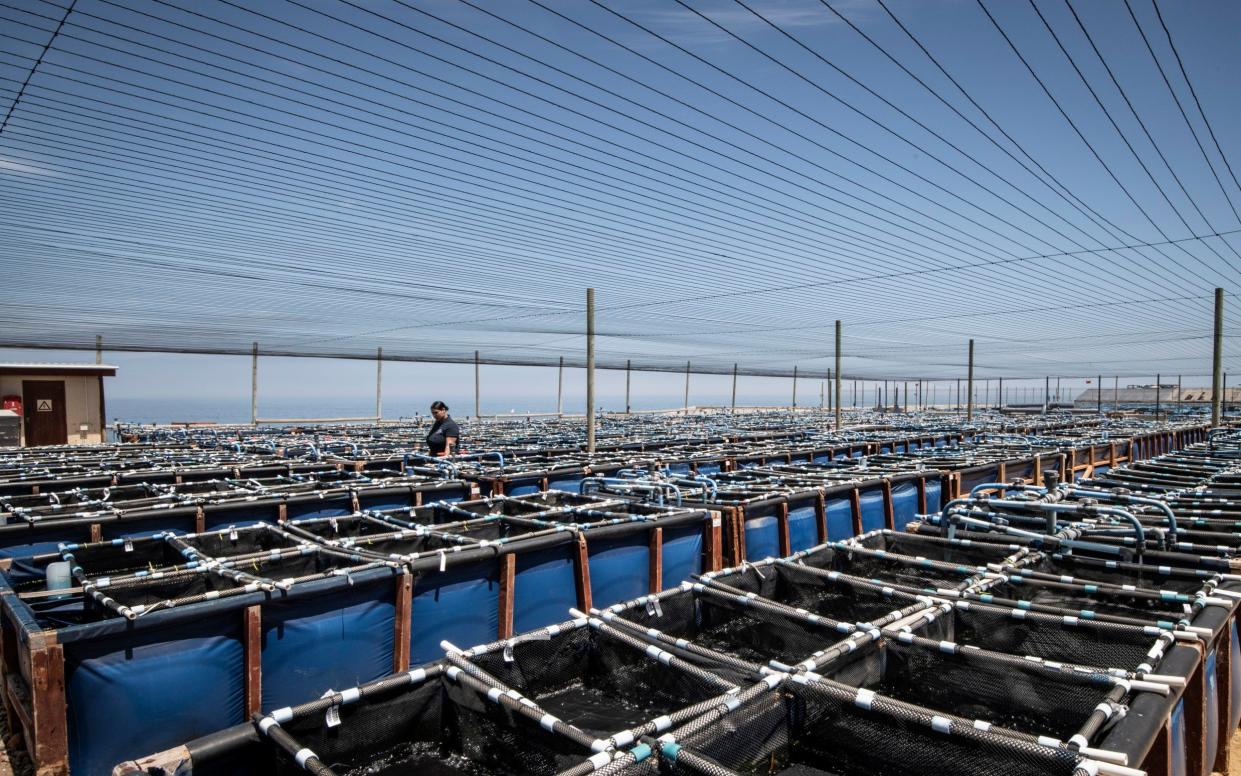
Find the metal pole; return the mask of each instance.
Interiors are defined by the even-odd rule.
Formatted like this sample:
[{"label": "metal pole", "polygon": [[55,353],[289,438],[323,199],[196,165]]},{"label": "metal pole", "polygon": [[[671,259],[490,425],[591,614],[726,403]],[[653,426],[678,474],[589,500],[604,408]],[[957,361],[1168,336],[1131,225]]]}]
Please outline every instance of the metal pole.
[{"label": "metal pole", "polygon": [[956,400],[955,411],[959,413],[961,406],[961,380],[958,378],[956,381]]},{"label": "metal pole", "polygon": [[1114,379],[1113,411],[1119,411],[1119,378],[1117,374]]},{"label": "metal pole", "polygon": [[1097,392],[1097,414],[1102,415],[1102,376],[1098,375]]},{"label": "metal pole", "polygon": [[251,425],[257,425],[257,406],[258,384],[258,342],[252,343],[252,380]]},{"label": "metal pole", "polygon": [[821,386],[821,407],[823,404],[823,394],[826,394],[827,400],[827,406],[829,410],[833,408],[833,402],[831,394],[827,389],[828,386],[833,384],[832,377],[832,369],[829,367],[828,372],[827,381]]},{"label": "metal pole", "polygon": [[968,362],[967,409],[967,422],[972,422],[973,416],[973,407],[974,401],[973,390],[974,368],[974,339],[969,339]]},{"label": "metal pole", "polygon": [[793,372],[792,404],[792,409],[796,411],[797,403],[797,385],[798,369],[795,364]]},{"label": "metal pole", "polygon": [[[835,323],[835,355],[834,359],[835,371],[835,405],[834,410],[835,430],[839,431],[841,427],[841,389],[841,363],[842,323],[838,319]],[[854,381],[854,403],[856,406],[856,381]]]},{"label": "metal pole", "polygon": [[1177,387],[1177,396],[1176,398],[1177,410],[1179,414],[1183,400],[1182,385],[1182,376],[1178,374]]},{"label": "metal pole", "polygon": [[563,417],[563,382],[564,356],[559,356],[558,379],[557,402],[557,413],[558,417]]},{"label": "metal pole", "polygon": [[732,377],[732,395],[730,409],[731,412],[735,413],[737,389],[737,383],[738,367],[735,362]]},{"label": "metal pole", "polygon": [[375,413],[377,422],[382,419],[382,347],[377,348],[377,365],[376,388],[376,409]]},{"label": "metal pole", "polygon": [[1061,379],[1060,377],[1057,378],[1056,393],[1055,392],[1056,399],[1056,403],[1059,404],[1061,400]]},{"label": "metal pole", "polygon": [[1045,385],[1043,407],[1043,414],[1047,414],[1049,410],[1050,396],[1050,380],[1049,376],[1045,376]]},{"label": "metal pole", "polygon": [[476,418],[481,417],[480,404],[480,360],[479,351],[476,350],[474,354],[475,378],[475,411],[474,415]]},{"label": "metal pole", "polygon": [[820,410],[824,409],[825,405],[826,382],[821,382],[820,387]]},{"label": "metal pole", "polygon": [[102,364],[102,339],[101,335],[96,335],[96,364]]},{"label": "metal pole", "polygon": [[903,385],[904,391],[903,412],[907,414],[909,410],[908,405],[908,381],[904,381]]},{"label": "metal pole", "polygon": [[1218,426],[1221,418],[1222,386],[1222,356],[1224,305],[1224,288],[1215,288],[1213,352],[1212,383],[1212,426]]},{"label": "metal pole", "polygon": [[690,361],[687,361],[685,376],[684,399],[684,410],[685,414],[688,414],[689,404],[689,389],[691,365]]},{"label": "metal pole", "polygon": [[1003,378],[1000,376],[998,385],[997,400],[997,408],[1002,411],[1005,403],[1004,400]]},{"label": "metal pole", "polygon": [[1157,374],[1155,405],[1155,410],[1156,420],[1159,416],[1161,403],[1160,402],[1161,375]]},{"label": "metal pole", "polygon": [[595,291],[592,287],[586,290],[586,363],[587,371],[586,392],[587,454],[594,454],[596,446],[595,431],[595,326],[594,322],[595,306]]},{"label": "metal pole", "polygon": [[627,359],[626,364],[626,377],[625,400],[625,410],[626,414],[630,414],[631,410],[630,391],[631,365],[631,360]]}]

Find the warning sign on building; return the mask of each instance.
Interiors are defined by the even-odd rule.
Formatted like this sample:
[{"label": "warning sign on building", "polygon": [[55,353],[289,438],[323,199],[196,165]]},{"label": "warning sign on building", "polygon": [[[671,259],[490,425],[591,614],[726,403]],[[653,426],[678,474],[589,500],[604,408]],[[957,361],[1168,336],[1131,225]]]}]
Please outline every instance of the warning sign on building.
[{"label": "warning sign on building", "polygon": [[49,412],[53,411],[53,402],[49,399],[37,399],[36,409],[40,412]]}]

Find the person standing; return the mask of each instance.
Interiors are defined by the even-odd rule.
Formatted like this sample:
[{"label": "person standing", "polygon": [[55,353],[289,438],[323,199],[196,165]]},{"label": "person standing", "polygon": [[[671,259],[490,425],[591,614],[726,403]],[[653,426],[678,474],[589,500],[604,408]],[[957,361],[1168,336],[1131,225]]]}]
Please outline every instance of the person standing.
[{"label": "person standing", "polygon": [[447,405],[441,401],[435,401],[431,406],[431,412],[434,422],[426,438],[430,455],[437,457],[446,457],[457,453],[460,436],[460,430],[458,425],[449,415]]}]

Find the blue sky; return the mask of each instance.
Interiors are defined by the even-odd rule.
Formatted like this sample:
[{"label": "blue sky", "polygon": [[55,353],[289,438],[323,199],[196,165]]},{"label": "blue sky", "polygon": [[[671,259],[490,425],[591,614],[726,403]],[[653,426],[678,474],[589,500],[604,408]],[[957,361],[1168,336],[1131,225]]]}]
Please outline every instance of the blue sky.
[{"label": "blue sky", "polygon": [[[1232,333],[1241,271],[1238,125],[1241,7],[1223,2],[1159,4],[1193,90],[1191,94],[1151,2],[891,2],[794,0],[761,3],[426,0],[402,3],[79,0],[35,73],[30,70],[65,11],[45,0],[20,0],[0,13],[0,110],[10,110],[0,147],[0,226],[8,236],[0,301],[0,345],[90,346],[96,333],[115,346],[289,351],[359,355],[375,351],[467,360],[472,353],[525,363],[581,362],[584,287],[598,288],[600,361],[780,372],[822,373],[832,362],[832,322],[845,320],[845,372],[849,377],[952,380],[964,373],[965,341],[976,338],[980,377],[1121,374],[1130,382],[1208,371],[1211,290],[1227,289]],[[245,358],[128,355],[134,396],[215,394],[247,386]],[[263,371],[270,396],[352,397],[371,364],[289,360],[290,367]],[[505,367],[500,393],[522,401],[554,390],[555,371]],[[470,367],[432,364],[408,374],[441,392],[472,384]],[[642,393],[680,396],[680,377],[651,373]],[[728,378],[700,377],[705,392],[727,394]],[[758,381],[752,393],[779,396],[786,382]],[[1001,36],[1002,30],[1049,90],[1050,98]],[[1225,366],[1241,370],[1241,351],[1229,344]]]}]

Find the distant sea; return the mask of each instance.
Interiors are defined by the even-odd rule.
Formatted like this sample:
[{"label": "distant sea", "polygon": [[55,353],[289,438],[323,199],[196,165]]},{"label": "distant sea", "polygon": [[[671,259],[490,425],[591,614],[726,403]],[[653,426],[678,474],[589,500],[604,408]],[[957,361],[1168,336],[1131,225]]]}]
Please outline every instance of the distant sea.
[{"label": "distant sea", "polygon": [[[107,396],[106,401],[107,422],[158,423],[201,421],[221,423],[247,423],[251,420],[249,398],[142,398]],[[355,399],[319,399],[261,396],[258,411],[260,418],[324,418],[369,417],[374,415],[374,403]],[[516,418],[529,413],[548,413],[556,411],[555,401],[523,399],[483,401],[481,410],[484,415],[511,414]],[[389,419],[429,414],[425,403],[395,399],[383,402],[383,416]],[[683,405],[684,395],[650,395],[632,399],[632,410],[673,409]],[[473,414],[473,395],[449,400],[454,417],[465,418]],[[696,406],[726,406],[730,401],[730,395],[691,395],[690,402]],[[789,396],[750,396],[742,404],[749,406],[788,404]],[[606,412],[624,411],[624,395],[617,397],[601,397],[599,404]],[[574,404],[566,400],[564,408],[565,413],[581,413],[584,409],[579,398]]]}]

